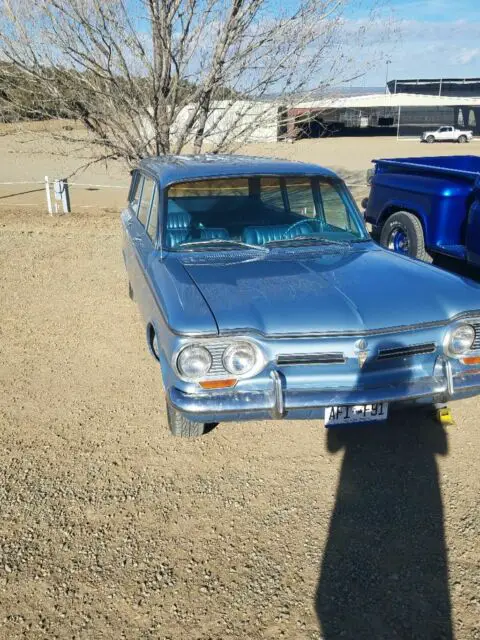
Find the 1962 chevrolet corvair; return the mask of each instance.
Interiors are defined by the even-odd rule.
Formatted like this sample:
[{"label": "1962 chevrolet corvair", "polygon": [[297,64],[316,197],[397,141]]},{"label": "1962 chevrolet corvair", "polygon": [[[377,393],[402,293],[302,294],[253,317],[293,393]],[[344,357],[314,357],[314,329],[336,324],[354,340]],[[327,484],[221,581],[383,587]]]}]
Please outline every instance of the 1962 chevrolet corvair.
[{"label": "1962 chevrolet corvair", "polygon": [[387,419],[388,405],[413,401],[429,405],[480,393],[480,285],[379,247],[370,238],[348,189],[335,174],[316,165],[249,157],[204,155],[144,159],[133,173],[127,209],[122,213],[124,236],[123,253],[129,279],[130,293],[137,301],[145,322],[148,347],[160,364],[166,393],[169,425],[174,435],[200,436],[208,423],[228,420],[325,418],[327,426]]}]

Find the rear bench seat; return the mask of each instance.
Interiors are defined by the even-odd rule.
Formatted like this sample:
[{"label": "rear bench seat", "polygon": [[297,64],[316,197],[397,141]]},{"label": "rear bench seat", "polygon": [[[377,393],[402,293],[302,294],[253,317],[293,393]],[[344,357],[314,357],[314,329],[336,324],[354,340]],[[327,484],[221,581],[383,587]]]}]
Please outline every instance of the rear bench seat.
[{"label": "rear bench seat", "polygon": [[173,248],[183,242],[191,240],[229,239],[229,234],[227,230],[223,228],[196,228],[192,227],[191,217],[189,213],[180,209],[176,204],[173,211],[169,207],[169,211],[167,221],[167,226],[165,242],[167,248]]}]

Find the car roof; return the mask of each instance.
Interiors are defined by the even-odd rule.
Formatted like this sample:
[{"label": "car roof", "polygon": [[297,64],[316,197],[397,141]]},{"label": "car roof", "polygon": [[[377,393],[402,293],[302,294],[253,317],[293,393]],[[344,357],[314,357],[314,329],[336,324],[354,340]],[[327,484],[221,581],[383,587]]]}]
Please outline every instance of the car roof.
[{"label": "car roof", "polygon": [[140,161],[139,169],[148,172],[159,181],[162,188],[174,183],[192,180],[228,177],[245,177],[261,175],[286,176],[312,176],[337,177],[333,172],[318,165],[294,161],[241,155],[215,154],[204,154],[200,155],[170,155],[146,158]]}]

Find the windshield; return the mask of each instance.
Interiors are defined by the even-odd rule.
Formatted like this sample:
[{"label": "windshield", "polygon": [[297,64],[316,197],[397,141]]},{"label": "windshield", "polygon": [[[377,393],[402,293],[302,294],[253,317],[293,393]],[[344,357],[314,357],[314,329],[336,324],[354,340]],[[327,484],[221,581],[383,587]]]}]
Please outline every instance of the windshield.
[{"label": "windshield", "polygon": [[185,182],[173,185],[167,191],[167,213],[165,217],[164,244],[168,249],[185,250],[237,249],[242,248],[252,249],[279,246],[290,246],[336,244],[344,245],[369,239],[362,220],[350,194],[341,180],[318,177],[280,177],[260,176],[252,178],[227,178]]}]

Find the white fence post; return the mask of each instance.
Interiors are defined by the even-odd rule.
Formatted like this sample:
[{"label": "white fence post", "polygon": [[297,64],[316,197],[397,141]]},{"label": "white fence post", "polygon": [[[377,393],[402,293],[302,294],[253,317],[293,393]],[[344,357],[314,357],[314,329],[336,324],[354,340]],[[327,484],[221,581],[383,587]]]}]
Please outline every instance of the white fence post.
[{"label": "white fence post", "polygon": [[55,206],[56,212],[58,211],[58,202],[61,201],[62,205],[63,213],[70,213],[70,203],[68,181],[65,177],[65,179],[56,179],[54,182]]},{"label": "white fence post", "polygon": [[48,176],[45,176],[45,186],[47,203],[48,213],[53,216],[52,204],[51,200],[50,187]]}]

